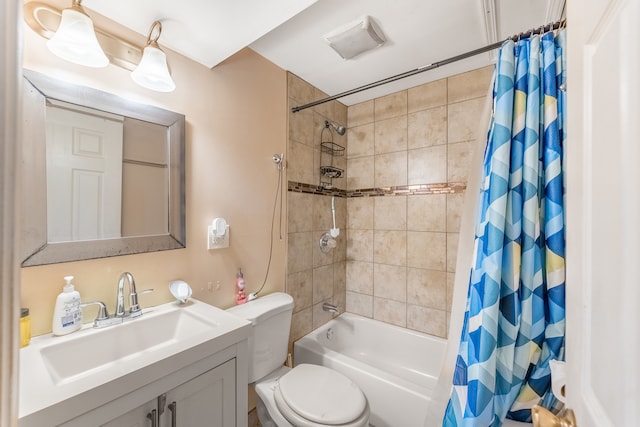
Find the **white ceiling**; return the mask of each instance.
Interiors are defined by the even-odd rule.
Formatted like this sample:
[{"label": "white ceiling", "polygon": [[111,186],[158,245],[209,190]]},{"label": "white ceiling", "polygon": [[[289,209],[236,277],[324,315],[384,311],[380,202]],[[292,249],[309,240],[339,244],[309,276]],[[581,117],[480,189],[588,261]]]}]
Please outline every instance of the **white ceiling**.
[{"label": "white ceiling", "polygon": [[[293,73],[330,95],[346,91],[387,77],[434,63],[559,19],[563,8],[564,0],[262,0],[187,0],[180,2],[173,0],[84,0],[86,7],[145,35],[154,20],[163,20],[163,32],[158,43],[209,67],[213,67],[243,48],[248,46],[280,67]],[[388,39],[383,46],[345,61],[324,42],[323,36],[335,29],[356,20],[365,15],[371,16]],[[491,64],[493,56],[486,53],[402,80],[341,99],[343,103],[349,105],[444,77]]]}]

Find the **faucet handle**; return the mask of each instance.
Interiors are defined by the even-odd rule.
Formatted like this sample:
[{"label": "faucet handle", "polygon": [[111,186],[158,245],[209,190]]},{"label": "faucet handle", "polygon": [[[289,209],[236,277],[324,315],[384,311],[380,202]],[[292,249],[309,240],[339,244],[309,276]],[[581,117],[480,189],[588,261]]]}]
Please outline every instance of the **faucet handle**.
[{"label": "faucet handle", "polygon": [[106,306],[103,302],[99,301],[89,301],[91,302],[81,303],[80,306],[82,308],[93,305],[99,305],[98,313],[94,322],[94,327],[98,327],[97,325],[102,321],[109,319],[109,314]]},{"label": "faucet handle", "polygon": [[130,308],[129,312],[131,318],[137,317],[142,315],[142,310],[138,302],[138,295],[149,293],[154,291],[154,289],[147,289],[130,294]]}]

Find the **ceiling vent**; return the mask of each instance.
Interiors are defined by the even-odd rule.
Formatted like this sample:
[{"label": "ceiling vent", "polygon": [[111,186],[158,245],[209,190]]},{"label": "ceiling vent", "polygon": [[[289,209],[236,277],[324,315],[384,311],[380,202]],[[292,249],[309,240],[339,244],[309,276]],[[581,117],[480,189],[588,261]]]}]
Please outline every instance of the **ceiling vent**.
[{"label": "ceiling vent", "polygon": [[369,16],[365,16],[357,21],[345,25],[325,35],[324,38],[335,51],[344,59],[351,59],[365,52],[376,48],[384,44],[386,40],[382,32]]}]

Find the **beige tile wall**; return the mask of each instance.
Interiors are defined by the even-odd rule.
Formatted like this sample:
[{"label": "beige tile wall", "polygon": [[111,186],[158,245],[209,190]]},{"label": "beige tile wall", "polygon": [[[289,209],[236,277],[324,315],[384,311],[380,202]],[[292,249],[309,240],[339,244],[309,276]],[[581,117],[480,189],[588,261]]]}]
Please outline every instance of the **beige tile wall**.
[{"label": "beige tile wall", "polygon": [[[443,337],[447,335],[461,211],[465,193],[448,194],[404,195],[347,198],[346,310],[397,325]],[[465,182],[471,154],[470,143],[480,119],[493,67],[486,67],[348,107],[347,190],[422,184]]]},{"label": "beige tile wall", "polygon": [[[321,235],[332,227],[331,196],[289,191],[287,195],[288,227],[287,272],[286,291],[295,298],[290,341],[294,341],[331,319],[333,315],[322,310],[322,302],[329,302],[338,306],[341,312],[345,310],[346,282],[346,250],[347,232],[346,215],[347,203],[345,197],[335,197],[336,226],[342,230],[337,239],[337,247],[326,254],[320,251],[319,242]],[[326,119],[346,126],[347,118],[347,107],[336,101],[295,113],[289,112],[289,135],[287,147],[287,179],[294,182],[313,185],[319,185],[320,147],[321,133]],[[289,108],[327,96],[289,72],[288,77],[288,90]],[[333,142],[346,148],[348,138],[333,132]],[[333,180],[334,188],[342,191],[347,187],[344,177]],[[346,170],[346,155],[334,159],[334,166]]]},{"label": "beige tile wall", "polygon": [[[327,254],[320,252],[318,242],[320,235],[331,227],[331,196],[288,191],[287,292],[293,296],[295,303],[291,335],[292,342],[328,321],[333,316],[321,310],[322,302],[330,302],[347,311],[443,337],[447,335],[461,211],[465,193],[414,195],[392,195],[364,197],[336,197],[336,219],[341,230],[337,248]],[[334,142],[346,147],[346,156],[336,158],[336,166],[345,169],[347,177],[334,180],[334,188],[348,191],[420,184],[465,183],[471,154],[470,143],[477,128],[493,68],[488,67],[434,82],[348,107],[336,101],[295,113],[289,113],[289,133],[287,155],[287,180],[294,182],[319,185],[320,142],[324,119],[348,125],[347,135],[341,137],[334,133]],[[293,74],[288,74],[289,108],[327,96]]]}]

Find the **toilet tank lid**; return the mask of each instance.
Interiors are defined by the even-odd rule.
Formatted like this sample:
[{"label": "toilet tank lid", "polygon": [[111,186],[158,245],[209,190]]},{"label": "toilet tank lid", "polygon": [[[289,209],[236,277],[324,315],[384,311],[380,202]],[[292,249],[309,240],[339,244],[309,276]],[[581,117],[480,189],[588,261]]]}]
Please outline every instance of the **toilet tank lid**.
[{"label": "toilet tank lid", "polygon": [[280,313],[284,311],[291,310],[293,306],[293,298],[288,294],[280,292],[276,292],[262,297],[259,297],[249,302],[231,307],[226,311],[249,321],[254,325],[264,319]]}]

